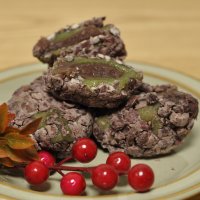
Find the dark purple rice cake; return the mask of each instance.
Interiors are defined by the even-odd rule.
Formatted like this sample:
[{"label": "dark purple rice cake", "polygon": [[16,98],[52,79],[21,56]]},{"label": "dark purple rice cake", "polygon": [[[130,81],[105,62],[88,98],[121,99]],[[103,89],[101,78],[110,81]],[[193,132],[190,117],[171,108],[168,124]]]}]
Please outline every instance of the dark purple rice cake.
[{"label": "dark purple rice cake", "polygon": [[108,150],[109,152],[118,151],[122,151],[133,157],[143,158],[148,157],[153,157],[159,155],[166,154],[170,152],[182,143],[182,142],[189,133],[193,126],[194,122],[198,114],[198,101],[189,94],[178,91],[175,86],[165,85],[150,87],[144,87],[149,90],[138,95],[132,96],[127,103],[125,107],[111,114],[98,117],[95,120],[93,131],[94,136],[103,148]]},{"label": "dark purple rice cake", "polygon": [[104,25],[103,23],[106,17],[101,17],[99,18],[95,18],[78,24],[74,24],[66,27],[47,37],[42,37],[36,44],[33,49],[33,55],[38,58],[41,62],[47,63],[51,66],[56,59],[61,56],[70,55],[84,56],[85,55],[91,56],[95,56],[99,54],[107,55],[114,58],[123,59],[126,55],[126,51],[125,46],[123,42],[120,37],[120,33],[118,29],[114,25],[110,24]]},{"label": "dark purple rice cake", "polygon": [[131,95],[141,85],[143,76],[141,72],[136,72],[133,68],[122,63],[121,61],[112,59],[106,59],[106,56],[97,57],[93,58],[85,57],[80,57],[66,56],[68,57],[59,58],[54,64],[52,68],[49,68],[48,73],[44,77],[47,91],[57,98],[63,100],[70,100],[71,102],[78,103],[85,106],[89,107],[104,108],[114,108],[126,102]]},{"label": "dark purple rice cake", "polygon": [[12,97],[8,102],[9,107],[9,111],[16,114],[16,118],[13,124],[18,127],[23,127],[31,121],[36,118],[42,117],[42,121],[38,129],[33,136],[37,143],[37,149],[39,150],[43,149],[51,151],[55,153],[57,157],[62,158],[66,156],[66,154],[70,154],[73,141],[78,138],[84,137],[88,137],[92,132],[93,119],[90,113],[83,109],[73,104],[70,104],[62,101],[58,101],[49,95],[44,89],[44,85],[43,81],[41,77],[39,77],[29,85],[23,86],[16,91],[14,93]]}]

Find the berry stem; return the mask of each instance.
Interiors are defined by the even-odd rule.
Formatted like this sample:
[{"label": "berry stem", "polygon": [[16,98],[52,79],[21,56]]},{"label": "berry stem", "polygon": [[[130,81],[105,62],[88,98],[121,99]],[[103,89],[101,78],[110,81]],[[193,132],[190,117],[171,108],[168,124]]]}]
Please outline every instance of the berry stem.
[{"label": "berry stem", "polygon": [[[60,167],[62,165],[66,162],[73,159],[73,158],[74,157],[70,156],[68,157],[67,157],[62,160],[55,165],[55,167]],[[64,176],[64,173],[60,170],[55,170],[62,176]]]},{"label": "berry stem", "polygon": [[96,168],[96,166],[90,167],[81,167],[67,166],[55,166],[48,168],[54,170],[59,171],[57,170],[61,171],[59,170],[72,171],[79,171],[84,172],[91,173],[94,168]]},{"label": "berry stem", "polygon": [[73,156],[68,156],[70,157],[67,157],[62,160],[55,165],[57,167],[58,167],[64,164],[64,163],[73,159]]},{"label": "berry stem", "polygon": [[62,176],[66,175],[60,170],[54,170],[57,172]]}]

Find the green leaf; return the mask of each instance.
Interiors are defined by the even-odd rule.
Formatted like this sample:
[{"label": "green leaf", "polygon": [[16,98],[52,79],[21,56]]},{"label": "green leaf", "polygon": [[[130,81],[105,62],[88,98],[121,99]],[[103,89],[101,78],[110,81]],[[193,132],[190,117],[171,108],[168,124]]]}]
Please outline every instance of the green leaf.
[{"label": "green leaf", "polygon": [[35,141],[29,137],[20,134],[15,132],[11,132],[11,133],[6,134],[4,138],[7,139],[7,144],[13,149],[25,149],[30,147],[34,145],[35,143]]},{"label": "green leaf", "polygon": [[39,126],[42,119],[43,118],[39,118],[35,120],[30,123],[20,131],[20,134],[25,135],[34,134],[32,133],[36,132]]},{"label": "green leaf", "polygon": [[2,132],[3,134],[5,130],[8,125],[8,107],[6,103],[2,103],[4,104],[0,105],[0,135]]}]

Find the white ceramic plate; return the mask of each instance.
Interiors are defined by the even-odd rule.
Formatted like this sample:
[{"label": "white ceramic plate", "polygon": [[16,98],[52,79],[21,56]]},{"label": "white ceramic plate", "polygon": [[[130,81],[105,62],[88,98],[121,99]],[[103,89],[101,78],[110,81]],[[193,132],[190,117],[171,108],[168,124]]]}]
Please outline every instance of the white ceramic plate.
[{"label": "white ceramic plate", "polygon": [[[132,159],[132,164],[141,163],[146,163],[152,167],[155,173],[155,183],[152,190],[147,193],[135,193],[126,183],[125,179],[120,180],[119,186],[109,193],[102,192],[95,189],[92,185],[89,178],[87,180],[87,184],[86,195],[81,197],[63,196],[59,186],[60,174],[56,174],[51,176],[47,183],[39,187],[30,187],[23,178],[19,174],[11,175],[6,175],[0,172],[0,199],[15,199],[26,200],[30,199],[49,200],[79,200],[84,199],[97,200],[124,200],[133,199],[137,200],[176,199],[184,199],[200,192],[200,143],[200,119],[198,118],[193,129],[191,134],[180,148],[176,150],[176,152],[170,155],[154,159]],[[200,85],[200,81],[191,78],[187,76],[174,71],[170,71],[162,68],[136,63],[128,63],[134,66],[134,68],[144,71],[145,81],[152,84],[170,83],[178,85],[180,89],[188,92],[192,94],[197,98],[200,99],[200,95],[199,91]],[[16,89],[25,84],[29,83],[46,69],[46,66],[41,64],[30,64],[32,65],[21,66],[0,72],[0,102],[6,102],[11,96]],[[97,158],[89,165],[95,165],[105,161],[107,154],[99,150]]]}]

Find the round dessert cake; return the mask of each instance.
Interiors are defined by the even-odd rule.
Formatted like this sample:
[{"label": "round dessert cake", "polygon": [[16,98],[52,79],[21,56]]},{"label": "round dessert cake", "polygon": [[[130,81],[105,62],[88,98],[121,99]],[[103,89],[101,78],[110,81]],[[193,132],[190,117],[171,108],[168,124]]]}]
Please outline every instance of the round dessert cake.
[{"label": "round dessert cake", "polygon": [[97,54],[101,54],[120,59],[124,59],[126,55],[126,51],[124,43],[120,37],[120,33],[119,29],[112,24],[103,24],[105,17],[101,17],[99,18],[94,18],[90,20],[85,21],[78,24],[74,24],[66,27],[47,37],[42,37],[35,45],[33,49],[33,55],[38,58],[41,62],[48,63],[50,67],[56,59],[61,56],[70,54],[78,56],[82,56],[86,55],[91,56],[96,56]]},{"label": "round dessert cake", "polygon": [[174,149],[181,144],[192,128],[198,113],[198,102],[195,98],[188,94],[178,91],[175,86],[165,85],[159,86],[150,86],[145,88],[150,90],[131,97],[127,103],[126,106],[110,114],[96,117],[93,132],[94,136],[103,148],[106,149],[110,152],[117,151],[122,151],[133,157],[151,157],[171,152]]},{"label": "round dessert cake", "polygon": [[33,120],[42,116],[42,120],[40,124],[39,128],[33,135],[33,137],[36,141],[38,150],[44,149],[55,153],[57,157],[62,158],[71,152],[72,143],[77,139],[83,137],[88,137],[92,132],[93,119],[91,115],[87,110],[73,104],[71,104],[61,101],[56,100],[45,91],[44,84],[41,76],[35,80],[29,85],[23,86],[16,91],[14,93],[12,97],[8,102],[10,112],[15,113],[16,117],[12,124],[18,127],[23,127]]},{"label": "round dessert cake", "polygon": [[57,98],[63,100],[74,102],[88,107],[101,108],[114,108],[126,102],[130,96],[135,92],[142,82],[143,74],[135,70],[131,67],[124,64],[120,61],[111,59],[106,59],[106,56],[102,57],[77,57],[67,56],[58,59],[54,64],[52,68],[49,68],[48,73],[44,77],[47,91]]}]

